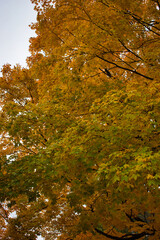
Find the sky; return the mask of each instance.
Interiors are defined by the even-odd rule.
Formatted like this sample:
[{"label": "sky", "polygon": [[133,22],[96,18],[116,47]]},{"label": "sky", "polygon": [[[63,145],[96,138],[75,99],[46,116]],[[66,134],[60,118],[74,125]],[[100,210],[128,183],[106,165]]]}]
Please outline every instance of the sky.
[{"label": "sky", "polygon": [[35,36],[35,32],[28,26],[31,22],[36,22],[36,11],[33,10],[34,6],[31,4],[30,0],[0,0],[0,70],[4,64],[9,63],[13,66],[19,63],[22,67],[26,67],[26,57],[30,55],[29,50],[28,52],[29,46],[29,38]]}]

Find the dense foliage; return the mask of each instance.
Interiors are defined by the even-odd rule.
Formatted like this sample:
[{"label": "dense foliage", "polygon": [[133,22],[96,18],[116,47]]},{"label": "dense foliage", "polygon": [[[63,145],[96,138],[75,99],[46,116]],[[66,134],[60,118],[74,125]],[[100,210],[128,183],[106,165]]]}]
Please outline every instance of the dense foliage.
[{"label": "dense foliage", "polygon": [[0,226],[0,239],[7,239],[35,240],[41,234],[45,239],[74,240],[89,240],[121,239],[125,240],[144,239],[160,239],[160,86],[159,76],[160,60],[160,0],[31,0],[37,11],[37,22],[31,25],[38,36],[30,39],[30,48],[31,56],[27,58],[28,68],[23,68],[18,65],[13,68],[8,64],[3,66],[0,81],[0,98],[1,104],[0,127],[1,134],[0,149]]}]

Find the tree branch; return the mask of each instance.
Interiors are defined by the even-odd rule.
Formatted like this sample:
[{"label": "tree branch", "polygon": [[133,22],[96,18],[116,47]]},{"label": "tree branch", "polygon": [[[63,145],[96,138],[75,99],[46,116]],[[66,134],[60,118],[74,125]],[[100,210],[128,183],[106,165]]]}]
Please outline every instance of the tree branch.
[{"label": "tree branch", "polygon": [[147,76],[140,73],[135,70],[130,69],[125,67],[123,67],[115,63],[103,58],[104,57],[100,57],[100,56],[96,54],[96,58],[97,57],[102,60],[115,66],[118,68],[131,72],[136,74],[137,75],[138,75],[150,80],[153,80],[153,78]]},{"label": "tree branch", "polygon": [[112,235],[105,233],[102,231],[96,228],[95,227],[95,231],[100,234],[110,239],[121,240],[136,240],[141,238],[147,235],[151,235],[150,236],[155,234],[155,233],[154,229],[151,233],[147,232],[143,231],[145,232],[135,234],[129,233],[131,234],[126,234],[121,237],[112,236]]}]

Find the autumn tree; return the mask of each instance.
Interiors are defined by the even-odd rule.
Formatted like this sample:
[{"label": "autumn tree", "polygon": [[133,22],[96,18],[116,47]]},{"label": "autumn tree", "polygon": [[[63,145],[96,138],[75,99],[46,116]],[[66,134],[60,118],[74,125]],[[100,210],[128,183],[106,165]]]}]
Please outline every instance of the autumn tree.
[{"label": "autumn tree", "polygon": [[[160,90],[159,76],[160,52],[160,23],[159,19],[160,3],[156,0],[138,1],[112,0],[32,0],[37,12],[37,22],[31,25],[38,36],[30,39],[30,50],[31,56],[27,58],[28,68],[24,69],[17,65],[12,69],[8,64],[3,66],[0,82],[1,116],[0,179],[0,201],[0,222],[3,226],[2,239],[34,239],[41,234],[46,239],[72,240],[105,239],[124,239],[128,240],[141,239],[158,239],[160,235],[160,209],[159,205],[160,193]],[[10,212],[16,212],[16,218],[10,218]]]}]

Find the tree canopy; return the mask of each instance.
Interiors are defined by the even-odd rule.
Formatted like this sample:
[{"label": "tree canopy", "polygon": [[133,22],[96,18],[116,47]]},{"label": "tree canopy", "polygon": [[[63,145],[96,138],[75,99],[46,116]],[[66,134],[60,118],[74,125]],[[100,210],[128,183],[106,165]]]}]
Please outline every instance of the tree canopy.
[{"label": "tree canopy", "polygon": [[30,55],[27,59],[27,69],[17,65],[12,68],[8,63],[3,66],[0,81],[0,99],[1,103],[0,120],[0,223],[1,227],[0,238],[5,240],[9,239],[34,240],[40,234],[44,239],[73,240],[103,240],[107,239],[124,240],[145,239],[143,240],[159,239],[160,235],[160,86],[159,76],[160,62],[160,0],[31,0],[37,12],[37,22],[31,24],[31,28],[36,31],[36,37],[30,39]]}]

